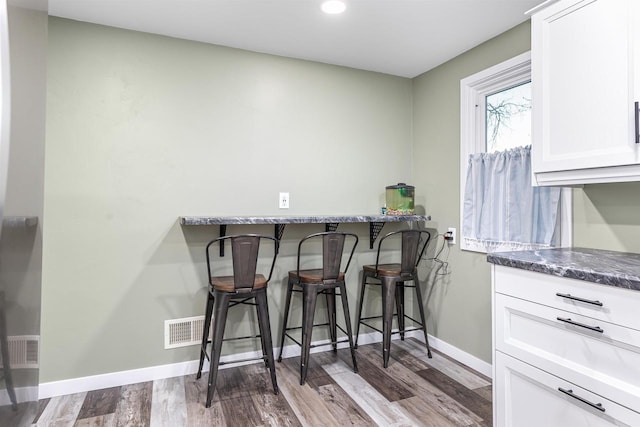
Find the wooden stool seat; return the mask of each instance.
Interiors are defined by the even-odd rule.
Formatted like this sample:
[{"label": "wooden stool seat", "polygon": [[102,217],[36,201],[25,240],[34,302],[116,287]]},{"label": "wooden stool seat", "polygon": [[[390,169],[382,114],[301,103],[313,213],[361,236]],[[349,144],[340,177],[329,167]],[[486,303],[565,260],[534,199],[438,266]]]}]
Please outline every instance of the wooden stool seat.
[{"label": "wooden stool seat", "polygon": [[[322,283],[323,279],[323,269],[308,269],[310,270],[292,271],[289,272],[289,278],[291,279],[298,280],[302,283]],[[339,272],[338,276],[336,280],[343,281],[344,279],[344,272]]]},{"label": "wooden stool seat", "polygon": [[[217,290],[228,292],[232,292],[236,291],[236,285],[234,280],[234,276],[213,276],[210,281],[212,287]],[[253,283],[253,287],[250,289],[258,289],[265,288],[268,282],[264,275],[260,274],[256,274]]]},{"label": "wooden stool seat", "polygon": [[397,263],[398,264],[381,264],[377,266],[375,265],[364,265],[363,270],[369,273],[373,273],[382,276],[382,275],[389,276],[401,276],[401,264]]}]

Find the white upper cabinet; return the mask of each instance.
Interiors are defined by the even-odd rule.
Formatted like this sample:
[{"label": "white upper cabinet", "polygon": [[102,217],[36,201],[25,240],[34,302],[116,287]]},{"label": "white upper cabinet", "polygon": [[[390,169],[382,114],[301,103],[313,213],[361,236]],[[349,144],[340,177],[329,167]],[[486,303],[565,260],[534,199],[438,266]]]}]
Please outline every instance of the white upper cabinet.
[{"label": "white upper cabinet", "polygon": [[605,182],[640,181],[640,153],[635,102],[640,100],[640,0],[559,0],[533,13],[532,20],[532,59],[533,171],[538,185],[566,185]]}]

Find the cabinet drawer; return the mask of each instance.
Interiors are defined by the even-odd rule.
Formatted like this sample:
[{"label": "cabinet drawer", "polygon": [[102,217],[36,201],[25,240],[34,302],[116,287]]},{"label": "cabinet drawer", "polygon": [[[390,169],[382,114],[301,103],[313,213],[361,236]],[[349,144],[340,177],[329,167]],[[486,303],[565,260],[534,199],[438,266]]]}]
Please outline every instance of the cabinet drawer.
[{"label": "cabinet drawer", "polygon": [[590,392],[577,385],[559,378],[497,351],[495,355],[494,412],[495,425],[499,427],[556,427],[579,426],[583,427],[620,426],[640,426],[640,414]]},{"label": "cabinet drawer", "polygon": [[567,380],[581,385],[619,403],[624,406],[640,411],[640,331],[609,323],[500,294],[495,295],[495,348],[501,351]]},{"label": "cabinet drawer", "polygon": [[495,292],[508,295],[546,305],[611,323],[640,330],[640,317],[637,312],[640,308],[640,291],[631,290],[574,279],[565,278],[514,268],[495,265],[493,277]]}]

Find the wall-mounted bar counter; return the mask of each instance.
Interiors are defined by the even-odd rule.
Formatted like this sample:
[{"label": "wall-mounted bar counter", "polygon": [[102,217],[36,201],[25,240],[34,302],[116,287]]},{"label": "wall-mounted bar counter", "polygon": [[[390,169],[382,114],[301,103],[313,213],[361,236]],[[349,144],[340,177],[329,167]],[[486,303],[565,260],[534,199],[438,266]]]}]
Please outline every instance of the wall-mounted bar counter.
[{"label": "wall-mounted bar counter", "polygon": [[[268,224],[274,224],[274,236],[280,241],[286,224],[325,224],[326,231],[335,231],[340,223],[369,223],[370,237],[370,248],[373,249],[374,242],[386,222],[408,222],[431,221],[431,215],[328,215],[326,216],[228,216],[224,217],[212,216],[184,216],[180,217],[180,225],[187,226],[220,225],[220,236],[226,235],[226,225],[243,224],[247,225]],[[220,256],[224,256],[224,249],[222,245],[220,248]]]}]

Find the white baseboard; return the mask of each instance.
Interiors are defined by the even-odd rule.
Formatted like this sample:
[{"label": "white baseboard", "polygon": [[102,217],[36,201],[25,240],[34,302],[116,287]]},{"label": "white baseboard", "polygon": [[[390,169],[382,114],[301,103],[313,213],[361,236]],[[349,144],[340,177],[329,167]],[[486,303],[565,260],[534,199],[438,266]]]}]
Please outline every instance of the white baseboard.
[{"label": "white baseboard", "polygon": [[[43,383],[39,387],[39,399],[47,398],[64,395],[149,381],[193,374],[197,372],[199,360],[190,361],[111,373]],[[431,347],[441,352],[489,377],[492,375],[491,365],[429,334],[429,342]],[[221,369],[255,362],[245,362],[233,363],[234,361],[260,356],[258,351],[225,356],[221,357],[221,362],[229,363],[219,367]],[[358,341],[359,346],[381,341],[381,334],[373,332],[368,334],[360,334]],[[300,347],[295,344],[283,347],[283,359],[300,355]],[[412,337],[424,342],[424,336],[417,331],[407,332],[406,337]],[[326,351],[327,348],[318,347],[310,349],[312,353]],[[337,348],[347,348],[349,343],[340,343]],[[328,340],[313,342],[314,345],[327,343]],[[274,350],[274,355],[277,359],[279,349]],[[392,335],[393,339],[399,339],[399,335]],[[208,370],[208,365],[205,361],[204,370]]]},{"label": "white baseboard", "polygon": [[[429,343],[430,347],[444,354],[492,379],[492,365],[448,343],[430,335],[428,335]],[[406,336],[415,338],[424,343],[424,335],[418,331],[407,332]]]},{"label": "white baseboard", "polygon": [[[30,387],[20,387],[15,389],[16,399],[18,403],[27,402],[32,402],[38,400],[38,386],[32,386]],[[12,403],[6,390],[0,390],[0,406],[7,406],[12,404]]]}]

